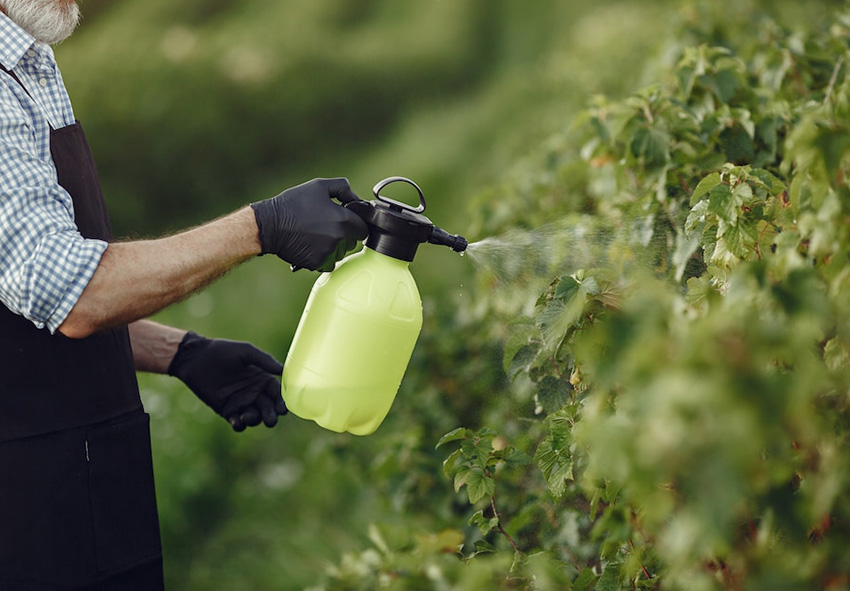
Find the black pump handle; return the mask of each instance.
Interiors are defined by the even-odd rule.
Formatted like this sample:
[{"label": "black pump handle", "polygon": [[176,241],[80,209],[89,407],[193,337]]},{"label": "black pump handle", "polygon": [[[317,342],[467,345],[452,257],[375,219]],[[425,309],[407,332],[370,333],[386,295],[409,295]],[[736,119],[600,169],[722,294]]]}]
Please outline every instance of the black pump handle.
[{"label": "black pump handle", "polygon": [[[378,200],[389,204],[392,209],[405,210],[415,213],[421,213],[425,211],[426,205],[424,195],[420,187],[413,181],[407,178],[398,176],[394,176],[385,179],[376,184],[373,189],[373,194]],[[419,196],[419,206],[415,207],[380,195],[380,191],[390,184],[395,182],[404,182],[413,186],[416,190]]]}]

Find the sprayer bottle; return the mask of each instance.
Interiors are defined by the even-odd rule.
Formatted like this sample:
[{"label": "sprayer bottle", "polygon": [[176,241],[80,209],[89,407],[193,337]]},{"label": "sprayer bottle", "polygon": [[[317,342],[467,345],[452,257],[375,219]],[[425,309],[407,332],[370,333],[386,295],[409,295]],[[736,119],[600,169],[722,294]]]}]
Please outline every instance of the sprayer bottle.
[{"label": "sprayer bottle", "polygon": [[[392,405],[422,326],[422,305],[418,290],[409,268],[419,245],[426,242],[448,246],[459,253],[466,249],[467,239],[444,232],[422,214],[426,206],[423,191],[412,181],[402,177],[391,177],[380,182],[373,189],[375,200],[350,202],[347,207],[362,217],[370,230],[362,251],[344,258],[333,272],[322,275],[313,286],[285,362],[282,384],[283,398],[290,411],[329,430],[364,435],[375,432]],[[417,208],[381,196],[380,191],[392,182],[407,182],[416,189],[420,202]]]}]

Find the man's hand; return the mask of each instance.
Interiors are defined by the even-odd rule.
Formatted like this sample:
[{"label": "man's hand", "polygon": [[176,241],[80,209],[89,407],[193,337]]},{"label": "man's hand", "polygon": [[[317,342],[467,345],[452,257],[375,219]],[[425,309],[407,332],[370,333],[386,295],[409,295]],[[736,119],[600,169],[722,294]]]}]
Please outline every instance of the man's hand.
[{"label": "man's hand", "polygon": [[251,204],[256,217],[263,254],[273,253],[295,267],[326,272],[333,270],[335,263],[354,247],[357,240],[365,239],[369,231],[364,221],[356,214],[332,200],[337,199],[343,204],[359,200],[345,178],[331,179],[316,179],[289,189],[273,198]]},{"label": "man's hand", "polygon": [[209,339],[190,331],[183,338],[168,368],[168,374],[179,378],[204,402],[229,422],[236,432],[263,422],[268,427],[272,427],[277,423],[278,417],[288,413],[281,396],[281,385],[276,377],[282,373],[283,366],[270,355],[248,343],[219,339]]}]

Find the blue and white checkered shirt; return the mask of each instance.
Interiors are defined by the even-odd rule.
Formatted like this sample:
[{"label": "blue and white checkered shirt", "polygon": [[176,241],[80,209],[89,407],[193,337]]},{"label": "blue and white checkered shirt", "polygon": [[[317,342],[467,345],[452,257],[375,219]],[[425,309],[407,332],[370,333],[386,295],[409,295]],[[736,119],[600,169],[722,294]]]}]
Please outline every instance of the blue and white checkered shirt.
[{"label": "blue and white checkered shirt", "polygon": [[0,12],[0,65],[16,74],[26,91],[7,73],[0,71],[0,301],[12,311],[27,318],[39,328],[47,327],[52,333],[62,324],[92,276],[106,247],[104,241],[84,239],[75,227],[72,198],[58,183],[56,170],[50,152],[50,130],[74,123],[72,107],[51,48],[40,43]]}]

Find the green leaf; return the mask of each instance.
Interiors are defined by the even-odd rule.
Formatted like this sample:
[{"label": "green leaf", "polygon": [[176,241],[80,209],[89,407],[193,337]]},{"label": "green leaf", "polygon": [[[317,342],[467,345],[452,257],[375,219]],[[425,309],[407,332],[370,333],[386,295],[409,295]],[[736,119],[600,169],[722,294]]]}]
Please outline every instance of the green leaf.
[{"label": "green leaf", "polygon": [[684,228],[686,236],[688,235],[696,229],[697,229],[697,234],[701,234],[705,224],[705,217],[708,212],[708,200],[704,199],[695,204],[690,211],[687,217]]},{"label": "green leaf", "polygon": [[391,551],[382,533],[376,524],[370,524],[368,527],[368,537],[374,546],[384,554],[390,554]]},{"label": "green leaf", "polygon": [[726,184],[720,184],[710,190],[709,195],[708,213],[712,213],[725,222],[732,224],[737,220],[741,204],[736,196],[734,195],[730,186]]},{"label": "green leaf", "polygon": [[687,280],[687,289],[686,300],[689,304],[698,305],[707,300],[712,293],[712,289],[710,279],[704,275],[700,277],[693,277]]},{"label": "green leaf", "polygon": [[846,348],[838,337],[834,337],[827,342],[824,348],[823,354],[825,366],[832,370],[837,370],[850,366],[850,354]]},{"label": "green leaf", "polygon": [[[712,252],[710,256],[710,261],[719,268],[730,268],[738,262],[739,258],[734,255],[729,249],[728,246],[722,236],[718,236]],[[705,252],[709,252],[707,248]]]},{"label": "green leaf", "polygon": [[721,102],[727,103],[732,99],[735,94],[741,87],[741,83],[736,72],[731,69],[722,69],[709,79],[709,86]]},{"label": "green leaf", "polygon": [[638,160],[642,161],[647,168],[652,168],[661,167],[669,161],[669,146],[670,140],[669,135],[665,132],[656,128],[641,127],[636,130],[632,137],[630,148],[632,153]]},{"label": "green leaf", "polygon": [[676,74],[677,78],[682,91],[686,99],[690,96],[696,77],[694,68],[690,66],[681,66],[677,69]]},{"label": "green leaf", "polygon": [[557,436],[545,437],[538,447],[534,459],[546,479],[550,492],[556,500],[560,500],[566,490],[567,481],[573,479],[573,462],[568,449],[566,441],[559,441]]},{"label": "green leaf", "polygon": [[495,546],[485,540],[481,539],[482,540],[476,540],[475,545],[474,543],[475,552],[479,554],[488,553],[494,553],[498,550]]},{"label": "green leaf", "polygon": [[434,448],[436,449],[447,443],[454,441],[468,438],[470,436],[471,432],[468,428],[459,427],[444,435],[440,439]]},{"label": "green leaf", "polygon": [[827,169],[827,174],[832,175],[838,168],[841,160],[850,150],[850,136],[845,129],[831,129],[829,130],[822,130],[815,140],[814,144],[820,151]]},{"label": "green leaf", "polygon": [[567,301],[571,299],[582,285],[578,280],[571,276],[562,276],[559,280],[554,293],[555,298],[557,298],[563,301]]},{"label": "green leaf", "polygon": [[461,446],[465,459],[473,464],[483,469],[487,466],[490,456],[493,452],[492,443],[492,437],[486,438],[476,437],[471,439],[467,439],[462,442]]},{"label": "green leaf", "polygon": [[580,284],[577,290],[569,290],[571,297],[567,300],[560,298],[553,298],[538,316],[537,322],[540,327],[548,353],[553,354],[556,347],[561,343],[568,332],[582,318],[587,298],[587,292]]},{"label": "green leaf", "polygon": [[757,237],[756,236],[758,248],[763,255],[770,252],[771,247],[773,246],[778,233],[776,227],[771,223],[763,220],[759,220],[756,225]]},{"label": "green leaf", "polygon": [[462,449],[458,448],[449,456],[444,461],[442,466],[443,472],[446,478],[451,478],[460,467],[463,453]]},{"label": "green leaf", "polygon": [[545,413],[550,414],[560,409],[569,401],[571,393],[573,389],[571,384],[564,379],[553,376],[545,376],[538,385],[537,400]]},{"label": "green leaf", "polygon": [[540,338],[540,333],[539,329],[532,319],[524,317],[521,321],[512,322],[509,326],[510,336],[505,344],[503,357],[506,371],[510,367],[510,363],[521,349],[526,346],[532,346],[535,340],[539,342]]},{"label": "green leaf", "polygon": [[757,136],[763,146],[758,150],[753,163],[756,166],[760,166],[769,165],[775,161],[776,157],[780,129],[784,126],[784,122],[775,117],[767,117],[758,122],[756,129]]},{"label": "green leaf", "polygon": [[573,417],[566,408],[561,411],[554,413],[547,418],[550,428],[550,433],[556,445],[562,448],[567,447],[571,442],[571,432],[573,421]]},{"label": "green leaf", "polygon": [[597,580],[597,577],[590,568],[583,568],[571,586],[573,591],[592,591]]},{"label": "green leaf", "polygon": [[470,472],[466,480],[466,486],[470,504],[474,504],[486,497],[491,497],[495,494],[496,486],[495,481],[490,477],[484,474],[483,470],[474,467]]},{"label": "green leaf", "polygon": [[483,536],[489,533],[499,525],[499,521],[498,517],[494,517],[488,518],[484,516],[482,509],[474,513],[469,519],[467,524],[471,526],[475,525]]},{"label": "green leaf", "polygon": [[573,467],[572,461],[559,464],[556,470],[554,470],[548,479],[549,489],[555,499],[560,500],[564,495],[566,491],[568,482],[574,480]]},{"label": "green leaf", "polygon": [[455,475],[453,483],[454,488],[455,492],[459,492],[461,488],[467,484],[473,469],[465,468],[458,471]]},{"label": "green leaf", "polygon": [[734,187],[733,192],[737,202],[738,201],[743,205],[752,205],[756,199],[754,198],[754,194],[752,188],[749,183],[743,182]]},{"label": "green leaf", "polygon": [[596,296],[601,293],[601,289],[595,276],[586,276],[581,282],[581,287],[585,292],[587,294],[591,296]]},{"label": "green leaf", "polygon": [[507,453],[504,454],[503,459],[505,463],[511,466],[516,466],[525,465],[531,462],[532,458],[527,453],[512,447],[507,449]]},{"label": "green leaf", "polygon": [[786,185],[777,177],[765,169],[757,168],[751,171],[751,176],[756,178],[771,194],[776,195],[780,194],[786,190]]},{"label": "green leaf", "polygon": [[704,177],[698,184],[691,196],[690,203],[692,207],[713,188],[722,182],[720,172],[714,172]]},{"label": "green leaf", "polygon": [[529,344],[523,346],[518,349],[513,357],[509,359],[505,357],[505,368],[508,378],[513,379],[520,373],[527,372],[537,357],[541,347],[541,344]]},{"label": "green leaf", "polygon": [[738,224],[729,225],[726,230],[722,235],[727,247],[731,253],[739,258],[744,259],[748,258],[754,254],[754,247],[758,237],[758,233],[754,223],[741,220]]},{"label": "green leaf", "polygon": [[605,568],[598,580],[595,587],[595,591],[619,591],[619,585],[621,563],[610,563],[605,566]]}]

